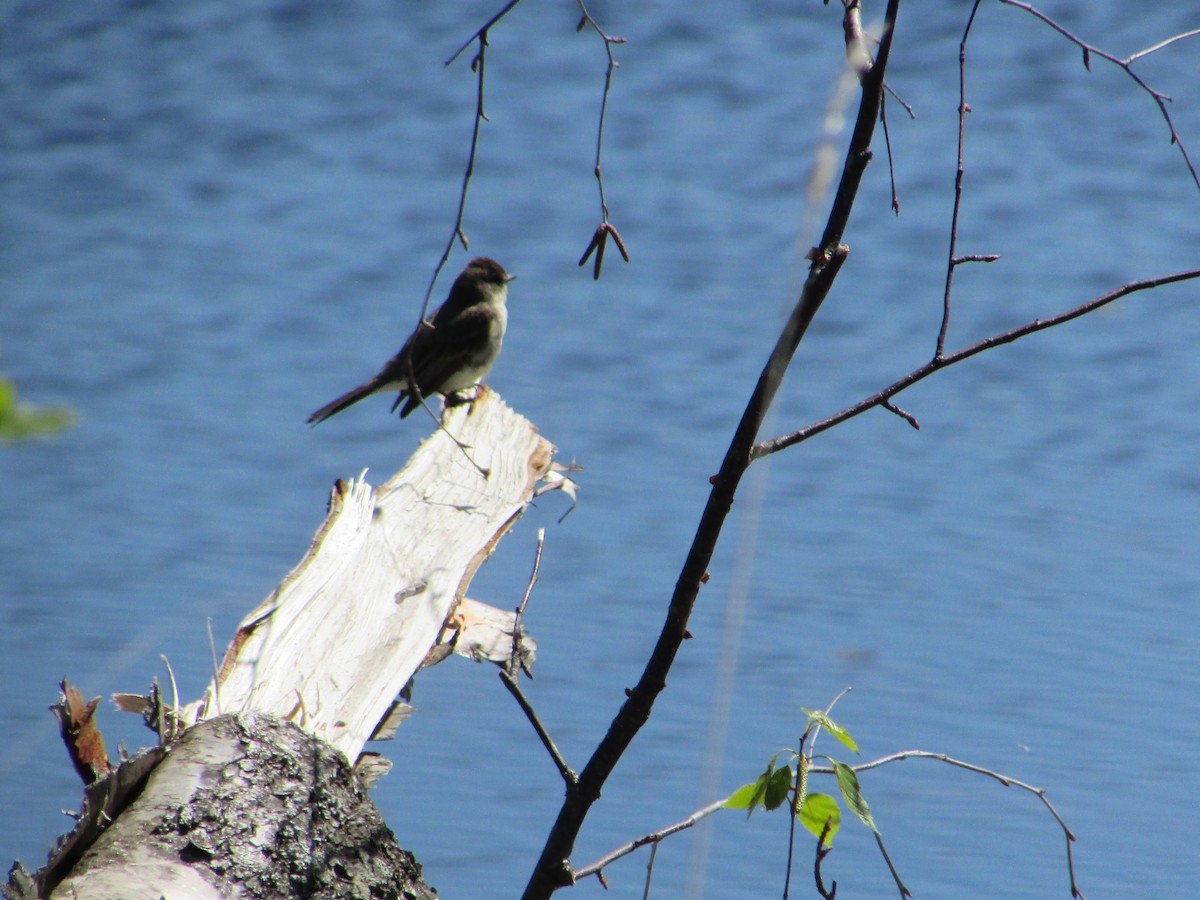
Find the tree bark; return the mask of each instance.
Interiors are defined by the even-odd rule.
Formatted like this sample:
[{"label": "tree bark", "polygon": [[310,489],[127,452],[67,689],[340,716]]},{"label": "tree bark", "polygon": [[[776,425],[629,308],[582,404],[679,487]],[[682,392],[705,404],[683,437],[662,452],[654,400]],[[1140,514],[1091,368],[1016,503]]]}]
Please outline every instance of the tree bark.
[{"label": "tree bark", "polygon": [[253,713],[220,715],[184,732],[153,769],[140,792],[72,867],[69,876],[49,890],[50,899],[92,900],[177,898],[284,897],[358,898],[391,897],[435,898],[437,894],[421,881],[421,869],[409,852],[403,851],[355,776],[344,755],[294,725],[267,714]]}]

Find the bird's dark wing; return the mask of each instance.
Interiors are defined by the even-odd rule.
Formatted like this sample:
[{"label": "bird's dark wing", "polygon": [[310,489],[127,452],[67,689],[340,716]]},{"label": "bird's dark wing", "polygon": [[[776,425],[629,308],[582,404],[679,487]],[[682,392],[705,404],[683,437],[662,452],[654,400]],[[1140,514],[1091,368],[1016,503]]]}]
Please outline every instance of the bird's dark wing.
[{"label": "bird's dark wing", "polygon": [[[422,395],[426,397],[433,393],[440,393],[444,384],[462,369],[472,364],[489,343],[493,316],[488,309],[476,305],[451,316],[435,314],[431,327],[423,327],[409,339],[412,343],[413,369],[417,385]],[[401,415],[403,419],[419,404],[404,390],[392,410],[408,397]],[[401,354],[396,359],[398,369]]]},{"label": "bird's dark wing", "polygon": [[436,391],[450,378],[462,369],[475,363],[479,356],[487,351],[495,316],[490,307],[479,305],[463,311],[450,321],[440,325],[436,323],[433,331],[425,334],[421,343],[427,345],[419,347],[420,367],[417,372],[418,384],[423,392]]}]

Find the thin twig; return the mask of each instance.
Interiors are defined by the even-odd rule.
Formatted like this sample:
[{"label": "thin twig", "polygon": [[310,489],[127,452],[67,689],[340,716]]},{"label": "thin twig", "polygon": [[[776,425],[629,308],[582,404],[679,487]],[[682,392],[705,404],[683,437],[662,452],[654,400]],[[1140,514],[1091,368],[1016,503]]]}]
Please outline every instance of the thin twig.
[{"label": "thin twig", "polygon": [[835,900],[837,888],[836,880],[832,881],[828,891],[824,884],[822,874],[822,863],[832,850],[831,846],[826,846],[826,840],[832,824],[832,817],[827,818],[817,842],[814,867],[814,876],[817,889],[824,900]]},{"label": "thin twig", "polygon": [[516,700],[537,734],[556,766],[568,789],[572,788],[577,782],[577,775],[567,764],[528,700],[523,693],[516,679],[502,668],[499,673],[501,680]]},{"label": "thin twig", "polygon": [[[951,300],[954,272],[957,266],[966,262],[992,262],[999,258],[996,254],[956,256],[959,219],[963,189],[965,128],[966,116],[972,109],[966,100],[965,72],[966,68],[966,47],[981,0],[974,0],[959,46],[959,88],[957,164],[946,277],[944,287],[943,314],[933,359],[940,360],[944,354],[951,312]],[[1158,50],[1178,40],[1200,33],[1200,29],[1173,37],[1123,60],[1088,44],[1031,5],[1017,0],[1000,0],[1005,4],[1017,7],[1033,15],[1073,42],[1083,50],[1085,67],[1090,70],[1090,56],[1096,55],[1120,67],[1155,100],[1170,130],[1171,142],[1178,145],[1194,182],[1200,187],[1200,180],[1185,147],[1181,141],[1165,105],[1170,98],[1148,86],[1131,68],[1133,61]]]},{"label": "thin twig", "polygon": [[[463,454],[472,467],[476,469],[485,480],[490,479],[490,469],[479,465],[468,452],[472,447],[462,442],[446,428],[442,419],[425,402],[422,397],[420,403],[422,409],[432,418],[436,425]],[[409,364],[409,371],[410,385],[415,386],[415,381],[412,374],[410,355]],[[443,415],[449,403],[449,396],[445,397]]]},{"label": "thin twig", "polygon": [[1154,53],[1177,41],[1195,36],[1200,35],[1200,29],[1194,29],[1168,38],[1146,49],[1133,54],[1125,58],[1124,63],[1129,64],[1141,58]]},{"label": "thin twig", "polygon": [[[799,752],[803,755],[804,741],[809,741],[809,752],[807,756],[810,764],[815,750],[815,743],[822,729],[820,724],[810,719],[809,724],[801,738]],[[840,700],[853,691],[853,686],[847,686],[833,698],[824,711],[825,715],[829,716],[833,708]]]},{"label": "thin twig", "polygon": [[837,694],[826,708],[825,711],[826,715],[829,715],[836,704],[847,695],[853,691],[853,686],[847,686]]},{"label": "thin twig", "polygon": [[[1082,900],[1083,896],[1078,887],[1074,873],[1072,845],[1077,839],[1046,795],[1046,790],[1026,783],[1012,777],[978,765],[959,760],[942,753],[919,750],[910,750],[895,753],[851,767],[857,774],[893,763],[911,759],[929,759],[989,777],[1006,787],[1015,787],[1036,795],[1063,830],[1067,843],[1067,858],[1070,877],[1072,896]],[[820,774],[836,774],[832,767],[813,766],[811,771]]]},{"label": "thin twig", "polygon": [[936,372],[997,346],[1013,342],[1030,334],[1048,329],[1085,315],[1130,294],[1200,277],[1200,268],[1162,276],[1131,282],[1072,309],[1046,319],[1038,319],[1003,333],[986,338],[956,352],[926,363],[877,393],[823,420],[788,434],[757,443],[752,450],[752,458],[757,459],[798,444],[876,406],[883,406],[893,397]]},{"label": "thin twig", "polygon": [[643,900],[649,900],[651,883],[655,859],[660,842],[657,841],[652,843],[648,862],[643,895]]},{"label": "thin twig", "polygon": [[901,98],[898,93],[894,90],[885,82],[884,86],[886,93],[891,95],[904,109],[911,120],[915,120],[916,116],[913,106]]},{"label": "thin twig", "polygon": [[617,860],[636,851],[647,844],[655,844],[676,833],[692,827],[702,820],[724,808],[728,798],[725,798],[696,811],[683,820],[660,830],[640,837],[619,847],[587,866],[574,870],[576,880],[593,875],[599,876],[603,869]]},{"label": "thin twig", "polygon": [[1173,36],[1123,59],[1100,49],[1086,42],[1048,16],[1029,4],[1018,0],[999,0],[1003,4],[1018,8],[1032,15],[1046,24],[1082,50],[1084,67],[1090,69],[1090,57],[1097,56],[1119,67],[1154,100],[1169,129],[1171,143],[1177,145],[1195,185],[1200,189],[1200,177],[1166,107],[1171,97],[1151,87],[1133,71],[1132,64],[1136,61],[1181,40],[1200,35],[1200,29],[1196,29]]},{"label": "thin twig", "polygon": [[959,44],[959,95],[958,118],[957,161],[948,253],[948,259],[943,298],[943,313],[936,344],[934,360],[940,360],[943,356],[950,321],[952,288],[955,269],[958,263],[956,253],[959,217],[963,190],[965,125],[966,114],[971,110],[966,101],[965,75],[966,43],[981,1],[975,0]]},{"label": "thin twig", "polygon": [[789,806],[789,822],[783,894],[784,900],[788,900],[790,889],[790,879],[792,874],[795,844],[796,825],[800,810],[804,801],[803,793],[804,787],[807,783],[807,760],[804,755],[804,744],[809,732],[808,728],[800,738],[796,761],[797,769],[792,788],[792,801]]},{"label": "thin twig", "polygon": [[[847,62],[856,75],[860,82],[873,64],[868,46],[868,36],[863,28],[861,19],[862,13],[860,0],[842,0],[844,8],[843,28]],[[900,206],[895,177],[894,159],[890,138],[890,131],[887,117],[886,94],[891,94],[904,108],[911,119],[916,119],[912,107],[906,103],[884,81],[883,87],[885,94],[881,99],[879,114],[883,132],[885,148],[887,156],[892,208],[895,214],[899,216]],[[873,43],[879,42],[872,38]]]},{"label": "thin twig", "polygon": [[881,103],[880,116],[884,138],[888,164],[889,179],[891,191],[891,204],[894,214],[898,216],[900,212],[900,204],[896,187],[893,152],[890,140],[890,133],[886,113],[886,94]]},{"label": "thin twig", "polygon": [[601,165],[608,99],[610,95],[613,75],[618,66],[612,51],[612,45],[625,43],[625,38],[607,35],[587,10],[582,0],[577,0],[582,17],[577,28],[578,32],[589,26],[602,39],[607,57],[607,66],[597,131],[594,175],[597,180],[602,219],[579,262],[581,268],[594,253],[593,279],[599,279],[608,237],[612,237],[626,263],[630,261],[629,254],[619,233],[609,220],[609,210],[607,205]]},{"label": "thin twig", "polygon": [[[437,421],[437,426],[448,437],[463,454],[466,459],[479,473],[483,477],[486,482],[490,477],[491,468],[482,466],[472,457],[469,451],[472,449],[471,445],[466,444],[461,441],[446,428],[443,421],[446,407],[443,408],[443,417],[432,416]],[[426,408],[432,415],[432,411]]]},{"label": "thin twig", "polygon": [[524,612],[533,588],[537,581],[544,544],[545,528],[538,528],[537,541],[533,566],[523,597],[515,612],[512,636],[512,649],[507,671],[515,677],[520,667],[521,658],[522,628]]},{"label": "thin twig", "polygon": [[912,894],[902,881],[896,868],[887,852],[881,836],[878,831],[872,831],[878,847],[887,865],[895,883],[900,893],[901,898],[912,898]]},{"label": "thin twig", "polygon": [[[805,745],[811,737],[815,739],[817,727],[810,718],[807,727],[800,737],[795,758],[797,767],[792,789],[792,799],[789,809],[788,847],[784,891],[784,900],[789,896],[795,843],[796,824],[807,797],[808,778],[811,768],[811,759],[812,755],[811,744],[807,756],[805,752]],[[833,700],[828,709],[832,709],[833,705],[851,689],[847,688]],[[821,836],[823,841],[827,831],[823,831]]]},{"label": "thin twig", "polygon": [[[461,186],[455,221],[449,238],[429,281],[414,332],[431,327],[426,318],[437,281],[448,261],[456,241],[460,242],[465,250],[469,248],[469,241],[464,230],[465,209],[479,144],[482,122],[489,120],[485,111],[485,76],[489,29],[514,7],[520,0],[512,0],[505,7],[472,35],[446,62],[446,66],[452,64],[472,42],[479,41],[479,49],[471,63],[471,70],[476,73],[476,100],[470,146]],[[437,422],[445,430],[438,418],[428,406],[416,380],[412,358],[412,347],[416,346],[414,341],[403,361],[407,391]],[[486,479],[489,473],[472,460],[462,444],[450,437]]]},{"label": "thin twig", "polygon": [[882,402],[881,406],[891,412],[908,422],[915,430],[920,430],[920,424],[916,417],[906,411],[895,405],[890,400]]},{"label": "thin twig", "polygon": [[[479,49],[471,63],[471,70],[476,73],[476,101],[469,152],[462,182],[455,220],[450,236],[432,276],[425,295],[417,328],[423,326],[437,280],[449,257],[456,241],[461,242],[465,250],[470,246],[464,230],[465,210],[469,186],[473,175],[482,122],[489,121],[485,111],[485,85],[486,51],[489,45],[488,28],[519,1],[513,0],[505,9],[473,36],[445,65],[450,65],[472,41],[479,40]],[[410,389],[412,379],[410,370]]]},{"label": "thin twig", "polygon": [[[473,174],[480,137],[481,123],[488,120],[485,110],[484,98],[486,51],[489,44],[488,35],[491,28],[521,1],[511,0],[503,8],[483,25],[443,63],[447,68],[474,42],[479,41],[479,49],[471,63],[471,69],[477,76],[476,101],[469,152],[462,182],[455,221],[449,238],[427,288],[416,328],[428,327],[425,320],[436,283],[450,255],[456,241],[461,242],[465,250],[470,246],[464,230],[464,220],[468,190]],[[410,357],[408,364],[409,392],[423,404],[423,399],[415,384]]]},{"label": "thin twig", "polygon": [[448,67],[476,40],[485,37],[486,32],[518,4],[521,0],[510,0],[502,9],[482,26],[466,41],[458,48],[452,56],[445,61],[444,65]]},{"label": "thin twig", "polygon": [[790,893],[790,881],[793,865],[797,814],[792,813],[789,817],[789,822],[785,871],[785,878],[783,892],[783,900],[788,900]]}]

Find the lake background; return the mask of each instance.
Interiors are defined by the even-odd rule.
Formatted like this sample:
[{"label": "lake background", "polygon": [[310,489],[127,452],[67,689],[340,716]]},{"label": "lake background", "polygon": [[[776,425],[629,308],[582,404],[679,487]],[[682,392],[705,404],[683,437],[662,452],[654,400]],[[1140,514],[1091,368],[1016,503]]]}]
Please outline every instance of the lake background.
[{"label": "lake background", "polygon": [[[305,415],[375,371],[410,329],[453,222],[475,104],[469,57],[441,65],[502,4],[385,2],[13,3],[0,10],[0,369],[31,403],[73,406],[79,425],[54,439],[0,448],[0,858],[37,867],[82,795],[48,710],[65,674],[89,697],[145,689],[168,655],[185,699],[199,696],[211,672],[208,620],[221,651],[239,621],[305,553],[336,477],[390,478],[430,427],[420,415],[399,423],[378,397],[313,430]],[[667,690],[582,831],[576,863],[679,819],[755,777],[775,750],[796,745],[804,714],[853,685],[834,712],[870,758],[911,747],[944,752],[1043,787],[1075,833],[1077,877],[1089,899],[1187,896],[1200,880],[1197,746],[1200,742],[1200,285],[1152,291],[943,372],[897,398],[923,428],[877,410],[756,466],[743,487]],[[727,441],[801,280],[814,219],[803,195],[843,55],[839,8],[810,3],[593,5],[607,31],[621,36],[603,159],[610,211],[633,256],[627,266],[610,247],[601,281],[575,266],[599,219],[592,154],[606,56],[571,4],[523,3],[490,33],[487,114],[465,224],[472,248],[516,272],[505,351],[488,382],[584,470],[578,508],[559,526],[563,497],[539,500],[475,580],[473,597],[513,607],[528,579],[537,527],[547,528],[545,555],[527,621],[540,646],[530,696],[572,766],[581,767],[642,668]],[[1004,258],[957,271],[950,348],[1078,304],[1126,282],[1200,264],[1200,198],[1153,102],[1116,68],[1080,52],[1022,11],[985,3],[969,50],[967,171],[959,250]],[[892,216],[882,132],[848,231],[850,258],[792,367],[765,434],[797,429],[874,392],[930,358],[939,321],[955,163],[958,49],[967,3],[905,5],[887,78],[919,118],[888,103],[901,215]],[[524,884],[562,797],[558,776],[492,669],[455,658],[417,680],[416,714],[382,750],[397,766],[371,793],[442,897],[515,897]],[[1061,830],[1033,796],[937,763],[912,761],[863,775],[863,790],[905,883],[921,898],[1069,896]],[[654,896],[780,896],[786,843],[784,816],[729,813],[659,849]],[[1064,26],[1119,56],[1200,24],[1186,4],[1046,2]],[[1138,71],[1165,94],[1193,158],[1200,158],[1200,42],[1192,38],[1138,63]],[[846,820],[825,870],[847,898],[896,895],[868,831]],[[152,736],[105,701],[99,716],[111,756]],[[610,868],[611,897],[640,897],[645,854]],[[727,690],[732,702],[715,773],[709,720]],[[803,842],[793,896],[811,896],[811,843]],[[727,608],[745,595],[741,641],[728,640]],[[468,257],[459,250],[434,300]],[[571,895],[601,897],[594,879]]]}]

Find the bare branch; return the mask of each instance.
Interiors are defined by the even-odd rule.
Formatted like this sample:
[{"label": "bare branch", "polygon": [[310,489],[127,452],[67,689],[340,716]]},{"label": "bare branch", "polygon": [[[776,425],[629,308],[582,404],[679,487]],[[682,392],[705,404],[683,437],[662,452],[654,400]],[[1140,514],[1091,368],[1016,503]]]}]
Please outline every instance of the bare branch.
[{"label": "bare branch", "polygon": [[1144,50],[1135,53],[1126,58],[1123,62],[1127,65],[1141,58],[1152,54],[1177,41],[1200,35],[1200,29],[1195,29],[1168,38]]},{"label": "bare branch", "polygon": [[[445,64],[451,64],[472,41],[478,40],[480,49],[470,64],[477,77],[476,102],[470,146],[462,183],[457,211],[451,234],[432,276],[425,295],[419,320],[418,327],[424,322],[436,282],[450,255],[456,241],[460,242],[465,250],[470,245],[464,230],[464,220],[468,189],[473,175],[482,122],[487,120],[484,103],[486,52],[488,45],[488,29],[520,0],[513,0],[505,9],[486,25]],[[409,389],[415,389],[415,380],[412,376],[410,360]]]},{"label": "bare branch", "polygon": [[650,894],[650,888],[652,879],[654,863],[656,858],[659,842],[655,842],[651,845],[651,849],[647,865],[647,869],[643,895],[643,900],[649,900]]},{"label": "bare branch", "polygon": [[911,120],[916,120],[915,112],[912,106],[900,97],[898,93],[885,83],[885,91],[890,95],[899,103],[906,112]]},{"label": "bare branch", "polygon": [[[1077,885],[1073,863],[1072,845],[1077,839],[1046,795],[1046,789],[1033,786],[1014,778],[987,768],[953,758],[945,754],[920,750],[909,750],[896,753],[851,767],[857,773],[874,769],[893,763],[911,759],[929,759],[989,777],[1006,787],[1015,787],[1036,795],[1063,830],[1067,843],[1067,856],[1072,896],[1083,900],[1083,895]],[[821,774],[836,774],[832,767],[814,766],[810,771]]]},{"label": "bare branch", "polygon": [[569,791],[577,782],[577,775],[567,764],[528,700],[523,693],[515,677],[503,668],[499,674],[503,683],[519,704],[557,768]]},{"label": "bare branch", "polygon": [[582,17],[576,30],[580,31],[589,26],[602,38],[608,62],[605,79],[597,131],[594,173],[598,186],[602,219],[578,264],[581,268],[594,253],[593,280],[599,280],[607,240],[609,236],[613,237],[626,264],[631,260],[617,229],[609,221],[609,212],[606,200],[601,163],[603,147],[603,139],[608,100],[610,95],[613,75],[618,65],[612,51],[613,44],[625,44],[625,38],[607,35],[588,11],[582,0],[577,0]]},{"label": "bare branch", "polygon": [[886,112],[886,95],[881,104],[880,118],[882,126],[888,162],[888,168],[891,191],[891,205],[894,213],[898,216],[900,211],[900,204],[895,180],[894,159],[890,138],[890,134]]},{"label": "bare branch", "polygon": [[[843,19],[843,29],[846,47],[847,64],[860,81],[873,64],[868,45],[867,36],[862,26],[861,17],[862,13],[860,0],[842,0],[845,11]],[[894,160],[891,143],[885,95],[881,100],[880,109],[880,116],[888,162],[888,168],[891,191],[891,206],[895,214],[899,216],[900,206],[895,178]],[[885,82],[883,86],[886,93],[891,94],[906,111],[911,119],[916,118],[912,107],[906,103]]]},{"label": "bare branch", "polygon": [[902,409],[894,405],[889,401],[884,401],[881,405],[886,409],[908,422],[915,430],[920,430],[920,425],[916,417]]},{"label": "bare branch", "polygon": [[522,599],[515,611],[512,639],[512,651],[507,671],[515,677],[521,667],[522,653],[522,631],[523,615],[533,588],[538,578],[545,537],[545,528],[539,528],[537,535],[537,543],[532,571]]},{"label": "bare branch", "polygon": [[832,881],[828,891],[824,884],[821,867],[824,860],[833,849],[825,844],[832,822],[832,818],[828,818],[817,841],[814,868],[814,877],[816,886],[820,896],[826,900],[835,900],[837,888],[836,880]]},{"label": "bare branch", "polygon": [[448,67],[475,41],[481,39],[486,40],[486,34],[494,25],[518,4],[521,0],[510,0],[502,9],[482,26],[445,61],[444,65]]},{"label": "bare branch", "polygon": [[[997,255],[956,255],[964,169],[964,149],[966,114],[972,110],[966,99],[966,47],[980,2],[975,0],[959,45],[959,118],[957,164],[946,277],[944,287],[943,314],[933,359],[940,360],[944,354],[951,312],[951,300],[954,272],[957,266],[966,262],[991,262],[999,259]],[[1200,34],[1200,30],[1177,35],[1123,60],[1087,43],[1029,4],[1015,0],[1001,0],[1002,3],[1020,8],[1047,24],[1083,50],[1085,66],[1090,69],[1090,56],[1095,55],[1107,60],[1120,67],[1154,99],[1169,127],[1172,143],[1178,143],[1186,164],[1194,182],[1200,187],[1200,179],[1164,105],[1170,98],[1148,86],[1131,68],[1132,62],[1186,37]]]},{"label": "bare branch", "polygon": [[1018,8],[1032,15],[1049,26],[1082,50],[1085,67],[1090,69],[1090,56],[1097,56],[1119,67],[1154,100],[1169,129],[1171,143],[1177,145],[1194,183],[1200,190],[1200,177],[1166,107],[1171,98],[1151,87],[1132,70],[1133,62],[1180,40],[1200,34],[1200,29],[1178,34],[1142,51],[1123,59],[1089,44],[1028,3],[1017,0],[999,0],[1003,4]]},{"label": "bare branch", "polygon": [[629,842],[617,848],[591,864],[575,870],[574,875],[577,880],[593,875],[599,876],[604,868],[621,858],[648,844],[655,844],[676,833],[692,827],[705,818],[724,808],[728,798],[724,798],[696,811],[683,820]]},{"label": "bare branch", "polygon": [[752,457],[756,459],[800,443],[872,408],[885,405],[893,397],[937,371],[965,360],[993,347],[1013,342],[1030,334],[1051,328],[1087,314],[1130,294],[1200,277],[1200,268],[1177,273],[1131,282],[1072,309],[1046,319],[1038,319],[1006,332],[992,336],[942,358],[932,360],[875,394],[828,418],[791,433],[758,443],[752,450]]},{"label": "bare branch", "polygon": [[[514,7],[520,0],[512,0],[483,26],[446,61],[445,65],[449,66],[475,41],[479,41],[479,49],[471,64],[471,70],[477,74],[476,102],[470,146],[460,192],[456,215],[449,239],[433,272],[425,293],[418,319],[414,332],[424,327],[430,327],[425,319],[437,281],[450,256],[456,242],[462,243],[464,250],[469,248],[469,241],[464,229],[465,211],[469,187],[473,175],[482,122],[487,121],[484,103],[486,56],[489,29]],[[406,373],[406,389],[436,420],[437,416],[429,409],[416,382],[410,348],[404,362]],[[487,478],[487,472],[472,460],[472,464]],[[460,446],[464,453],[470,458],[465,449]]]},{"label": "bare branch", "polygon": [[887,865],[895,883],[900,893],[901,898],[912,898],[912,894],[902,881],[896,868],[887,852],[881,836],[878,831],[874,831],[874,837],[878,847]]},{"label": "bare branch", "polygon": [[971,109],[966,102],[965,71],[966,43],[981,1],[975,0],[959,45],[959,96],[958,119],[957,160],[954,201],[952,206],[951,227],[946,278],[944,284],[943,313],[936,344],[934,360],[942,359],[949,326],[951,307],[951,298],[954,272],[957,265],[956,250],[964,171],[965,114]]}]

